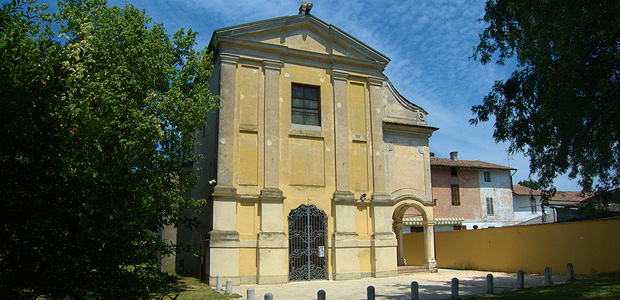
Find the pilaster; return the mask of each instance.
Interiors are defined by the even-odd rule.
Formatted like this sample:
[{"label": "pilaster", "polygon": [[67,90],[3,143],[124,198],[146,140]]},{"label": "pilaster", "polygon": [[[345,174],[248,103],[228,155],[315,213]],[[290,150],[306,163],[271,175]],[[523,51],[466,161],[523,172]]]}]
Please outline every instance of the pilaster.
[{"label": "pilaster", "polygon": [[218,111],[219,115],[218,144],[217,178],[218,184],[225,186],[233,186],[233,164],[234,142],[235,132],[234,134],[235,114],[236,70],[239,57],[222,53],[219,57],[221,66],[220,87],[220,106]]},{"label": "pilaster", "polygon": [[336,191],[333,198],[334,208],[335,230],[333,234],[333,273],[332,278],[335,280],[344,280],[357,279],[361,278],[359,256],[359,236],[355,230],[355,204],[354,193],[347,191]]},{"label": "pilaster", "polygon": [[368,80],[370,88],[371,120],[371,139],[373,155],[372,154],[373,177],[373,189],[375,193],[385,194],[388,193],[387,188],[387,177],[385,169],[385,158],[383,136],[383,122],[385,111],[384,102],[382,98],[382,87],[383,81],[381,78],[371,77]]},{"label": "pilaster", "polygon": [[348,101],[347,96],[347,88],[348,74],[337,70],[332,70],[332,75],[334,90],[334,119],[336,172],[336,191],[350,191],[349,174],[349,145],[348,110],[347,105]]},{"label": "pilaster", "polygon": [[264,170],[264,184],[265,188],[279,188],[280,155],[279,150],[280,142],[279,138],[280,134],[280,78],[280,71],[283,64],[279,61],[266,60],[263,62],[264,66],[265,83],[264,92]]},{"label": "pilaster", "polygon": [[215,284],[216,277],[220,275],[225,279],[232,279],[234,284],[239,284],[239,246],[240,244],[239,235],[236,229],[236,188],[229,186],[216,185],[212,194],[213,200],[213,230],[209,232],[209,255],[210,259],[209,270],[209,285]]},{"label": "pilaster", "polygon": [[397,276],[397,240],[395,235],[392,231],[392,203],[390,195],[385,193],[374,193],[372,196],[373,222],[373,232],[371,238],[372,264],[372,272],[374,277],[386,277]]},{"label": "pilaster", "polygon": [[257,284],[263,284],[287,283],[288,279],[288,240],[286,235],[283,231],[283,202],[285,198],[280,189],[274,188],[264,188],[261,192],[260,198],[261,212],[261,230],[258,234],[258,254],[257,261],[258,265]]}]

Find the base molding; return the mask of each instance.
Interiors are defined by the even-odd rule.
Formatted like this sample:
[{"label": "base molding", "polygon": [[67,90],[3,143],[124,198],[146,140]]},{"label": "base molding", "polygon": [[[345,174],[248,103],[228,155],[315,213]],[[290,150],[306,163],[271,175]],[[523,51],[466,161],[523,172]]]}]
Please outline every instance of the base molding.
[{"label": "base molding", "polygon": [[[231,280],[233,285],[240,285],[240,277],[238,276],[222,276],[222,288],[225,289],[226,285],[226,281],[230,279]],[[212,287],[216,287],[217,283],[217,276],[209,276],[208,279],[208,285]]]},{"label": "base molding", "polygon": [[360,273],[343,273],[341,274],[333,274],[332,277],[333,280],[351,280],[360,279],[362,278],[362,274]]},{"label": "base molding", "polygon": [[274,284],[287,283],[288,281],[288,276],[286,275],[274,275],[272,276],[257,276],[257,281],[256,283],[260,285],[265,284]]},{"label": "base molding", "polygon": [[397,270],[393,270],[391,271],[384,271],[374,272],[372,273],[372,277],[378,278],[389,277],[394,277],[398,276],[398,272]]}]

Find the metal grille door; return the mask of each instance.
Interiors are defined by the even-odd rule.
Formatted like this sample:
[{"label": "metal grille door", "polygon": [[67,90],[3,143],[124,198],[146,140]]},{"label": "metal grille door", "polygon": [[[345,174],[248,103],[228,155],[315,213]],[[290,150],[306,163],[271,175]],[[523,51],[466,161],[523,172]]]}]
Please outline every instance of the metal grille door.
[{"label": "metal grille door", "polygon": [[289,279],[293,281],[319,279],[327,279],[326,260],[326,251],[325,246],[327,238],[327,218],[326,214],[314,205],[301,205],[291,212],[288,217],[289,227],[289,249],[290,253],[289,260]]}]

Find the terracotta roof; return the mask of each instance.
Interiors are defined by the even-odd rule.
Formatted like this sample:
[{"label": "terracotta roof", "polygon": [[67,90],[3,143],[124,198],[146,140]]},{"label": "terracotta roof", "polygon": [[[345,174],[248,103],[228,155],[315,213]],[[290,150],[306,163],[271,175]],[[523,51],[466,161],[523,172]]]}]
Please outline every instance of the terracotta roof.
[{"label": "terracotta roof", "polygon": [[572,202],[580,202],[584,200],[589,197],[584,196],[581,191],[557,191],[553,197],[552,196],[551,201]]},{"label": "terracotta roof", "polygon": [[513,185],[513,193],[517,195],[521,195],[528,196],[530,195],[530,191],[533,196],[539,196],[541,195],[541,191],[539,190],[532,189],[528,187],[523,186],[519,184],[515,185]]},{"label": "terracotta roof", "polygon": [[[580,202],[588,198],[591,194],[584,196],[581,191],[557,191],[550,201],[561,202]],[[518,184],[513,186],[513,193],[517,195],[523,195],[530,196],[530,188]],[[532,189],[531,191],[534,196],[541,196],[542,191]]]},{"label": "terracotta roof", "polygon": [[488,169],[511,170],[516,170],[515,168],[499,165],[478,160],[455,160],[444,158],[430,157],[431,166],[446,167],[470,168],[479,169]]}]

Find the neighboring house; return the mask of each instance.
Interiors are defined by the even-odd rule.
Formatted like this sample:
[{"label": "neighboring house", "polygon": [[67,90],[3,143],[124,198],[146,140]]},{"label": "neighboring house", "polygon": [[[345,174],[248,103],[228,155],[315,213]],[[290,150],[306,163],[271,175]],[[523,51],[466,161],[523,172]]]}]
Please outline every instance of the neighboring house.
[{"label": "neighboring house", "polygon": [[350,35],[310,14],[310,4],[303,3],[298,15],[287,16],[218,29],[213,34],[209,47],[215,54],[214,72],[210,84],[212,92],[220,97],[220,109],[210,115],[210,123],[197,137],[196,151],[206,159],[192,164],[201,178],[192,196],[209,199],[209,206],[195,217],[207,221],[195,231],[167,227],[162,234],[165,238],[205,249],[205,257],[184,254],[169,258],[162,263],[162,269],[203,275],[212,285],[218,275],[235,283],[282,283],[295,280],[330,279],[336,280],[397,275],[397,263],[402,263],[402,218],[407,208],[415,208],[424,218],[425,268],[436,271],[434,252],[434,203],[432,199],[428,139],[436,129],[426,123],[427,112],[399,94],[382,72],[389,62],[388,58]]},{"label": "neighboring house", "polygon": [[532,189],[518,184],[513,186],[513,200],[514,220],[521,225],[542,223],[542,218],[543,210],[541,207],[541,191]]},{"label": "neighboring house", "polygon": [[587,201],[592,198],[592,194],[585,195],[579,191],[556,191],[547,204],[543,206],[541,202],[542,191],[532,189],[518,184],[513,186],[515,220],[520,222],[516,225],[525,225],[549,223],[569,221],[582,219],[586,217],[584,210]]},{"label": "neighboring house", "polygon": [[[512,184],[511,172],[516,169],[477,160],[458,160],[458,152],[450,152],[450,158],[440,158],[430,155],[432,191],[434,201],[436,201],[435,212],[436,223],[441,224],[436,226],[437,231],[497,227],[515,225],[513,209]],[[416,213],[410,210],[405,223],[415,228],[417,220]]]}]

